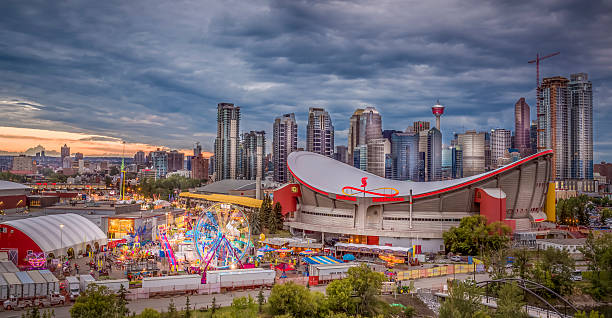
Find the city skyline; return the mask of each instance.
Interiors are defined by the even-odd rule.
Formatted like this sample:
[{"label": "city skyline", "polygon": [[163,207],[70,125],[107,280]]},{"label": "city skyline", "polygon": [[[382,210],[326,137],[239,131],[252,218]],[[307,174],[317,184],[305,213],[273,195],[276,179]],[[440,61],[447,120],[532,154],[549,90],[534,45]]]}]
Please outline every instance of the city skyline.
[{"label": "city skyline", "polygon": [[[383,129],[404,129],[419,119],[435,123],[429,108],[438,100],[447,107],[442,122],[443,143],[448,144],[453,132],[462,133],[468,130],[486,131],[497,128],[514,129],[514,103],[523,96],[531,107],[531,119],[535,118],[535,66],[526,63],[538,52],[542,54],[560,51],[560,55],[541,64],[541,77],[562,76],[585,71],[593,83],[594,161],[612,161],[612,133],[604,128],[611,121],[612,79],[609,59],[610,39],[602,33],[611,23],[603,2],[559,4],[532,3],[528,5],[486,4],[464,16],[454,15],[460,4],[366,4],[253,2],[228,12],[230,6],[177,4],[168,7],[153,3],[142,8],[136,4],[78,4],[69,6],[53,3],[38,5],[2,3],[2,41],[8,45],[0,57],[1,74],[0,109],[5,115],[0,121],[0,150],[9,151],[9,140],[17,140],[21,151],[39,144],[58,152],[60,147],[48,147],[37,138],[67,132],[121,139],[144,146],[129,149],[150,151],[162,145],[187,152],[195,141],[200,141],[207,152],[213,151],[216,104],[223,102],[234,103],[243,110],[241,132],[264,130],[271,137],[274,118],[293,111],[299,127],[299,147],[305,147],[308,107],[321,107],[328,111],[334,124],[336,145],[346,145],[350,116],[358,107],[375,106],[383,117]],[[10,135],[7,127],[43,129],[30,138]],[[94,148],[101,153],[120,153],[115,143],[112,148],[94,139]],[[412,21],[410,29],[392,21]],[[92,155],[72,143],[73,150]],[[428,23],[431,17],[439,18],[439,24]],[[371,16],[375,6],[382,13]],[[100,37],[100,33],[121,35]],[[365,23],[361,17],[370,16]]]}]

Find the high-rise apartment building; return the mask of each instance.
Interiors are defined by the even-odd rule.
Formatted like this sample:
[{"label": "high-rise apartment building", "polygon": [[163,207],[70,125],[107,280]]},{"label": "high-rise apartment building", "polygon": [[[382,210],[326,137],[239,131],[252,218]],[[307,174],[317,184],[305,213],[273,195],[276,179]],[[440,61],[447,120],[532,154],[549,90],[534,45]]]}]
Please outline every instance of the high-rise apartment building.
[{"label": "high-rise apartment building", "polygon": [[178,150],[173,150],[167,153],[168,161],[168,172],[174,172],[180,170],[182,170],[184,165],[184,154],[181,152],[176,151]]},{"label": "high-rise apartment building", "polygon": [[427,138],[427,144],[426,167],[426,173],[425,177],[427,181],[437,181],[441,180],[442,176],[442,134],[437,128],[433,128],[428,131]]},{"label": "high-rise apartment building", "polygon": [[512,147],[511,142],[511,131],[506,129],[495,129],[491,131],[491,138],[490,142],[491,148],[491,167],[496,168],[500,166],[505,153]]},{"label": "high-rise apartment building", "polygon": [[274,180],[281,183],[285,183],[288,182],[287,157],[290,153],[297,150],[297,144],[298,140],[297,133],[297,124],[294,113],[285,114],[275,119],[273,127],[273,160]]},{"label": "high-rise apartment building", "polygon": [[368,147],[365,143],[364,145],[360,145],[355,148],[353,154],[353,166],[361,170],[366,171],[367,171],[368,165],[367,167],[368,155]]},{"label": "high-rise apartment building", "polygon": [[409,180],[416,181],[419,179],[418,172],[418,165],[419,151],[418,147],[419,139],[418,135],[413,133],[393,133],[391,136],[391,149],[392,171],[391,178],[395,180]]},{"label": "high-rise apartment building", "polygon": [[196,157],[202,153],[202,147],[200,143],[198,142],[197,141],[194,145],[193,152],[193,156]]},{"label": "high-rise apartment building", "polygon": [[593,104],[592,83],[588,79],[587,73],[570,74],[570,81],[568,85],[569,93],[569,106],[571,113],[571,153],[572,158],[571,165],[571,177],[574,179],[593,179]]},{"label": "high-rise apartment building", "polygon": [[219,103],[217,115],[217,136],[215,140],[215,180],[236,179],[238,176],[240,140],[239,136],[240,122],[240,107],[230,103]]},{"label": "high-rise apartment building", "polygon": [[307,133],[306,150],[312,152],[320,154],[325,156],[332,157],[334,150],[334,128],[329,113],[322,108],[315,108],[311,107],[309,110],[309,115],[307,127]]},{"label": "high-rise apartment building", "polygon": [[168,171],[168,152],[158,149],[155,151],[151,152],[152,167],[155,172],[156,179],[165,178]]},{"label": "high-rise apartment building", "polygon": [[18,155],[20,156],[13,157],[12,164],[12,170],[13,172],[22,174],[26,172],[31,173],[35,172],[35,167],[33,159],[31,157],[24,155]]},{"label": "high-rise apartment building", "polygon": [[542,101],[540,107],[541,114],[538,114],[538,147],[540,150],[547,149],[554,149],[554,154],[551,167],[553,179],[554,180],[571,178],[571,167],[570,163],[571,155],[571,132],[570,109],[568,103],[568,79],[557,75],[556,77],[544,78],[541,85],[541,95]]},{"label": "high-rise apartment building", "polygon": [[416,133],[418,133],[422,131],[428,131],[430,128],[430,122],[426,121],[417,121],[413,122],[413,131]]},{"label": "high-rise apartment building", "polygon": [[258,178],[263,179],[265,171],[266,172],[264,159],[265,155],[265,131],[251,131],[243,135],[243,178],[250,180],[255,180]]},{"label": "high-rise apartment building", "polygon": [[521,154],[521,156],[525,156],[531,154],[531,149],[530,126],[530,109],[529,105],[525,102],[525,98],[521,97],[515,104],[515,127],[514,148],[518,149]]},{"label": "high-rise apartment building", "polygon": [[530,139],[531,153],[533,154],[538,152],[537,141],[538,132],[537,127],[537,120],[533,120],[531,121],[530,130]]},{"label": "high-rise apartment building", "polygon": [[208,179],[208,171],[209,163],[208,159],[204,158],[201,152],[197,156],[193,156],[191,159],[191,178],[195,179],[200,180]]},{"label": "high-rise apartment building", "polygon": [[462,153],[462,165],[463,177],[467,177],[479,174],[485,172],[485,132],[477,132],[473,130],[469,130],[464,133],[457,135],[458,141],[458,145],[460,146]]},{"label": "high-rise apartment building", "polygon": [[142,151],[137,151],[134,156],[134,163],[136,163],[138,165],[144,165],[146,161],[146,157],[144,152]]},{"label": "high-rise apartment building", "polygon": [[64,158],[69,157],[70,157],[70,147],[68,147],[65,143],[64,146],[61,147],[61,160],[63,164]]}]

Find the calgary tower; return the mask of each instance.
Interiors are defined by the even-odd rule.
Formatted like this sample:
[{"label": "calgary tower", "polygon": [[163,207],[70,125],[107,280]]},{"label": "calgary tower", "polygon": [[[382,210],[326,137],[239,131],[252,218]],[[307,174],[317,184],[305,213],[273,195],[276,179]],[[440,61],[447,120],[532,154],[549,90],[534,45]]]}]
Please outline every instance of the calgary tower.
[{"label": "calgary tower", "polygon": [[436,118],[436,127],[439,131],[440,129],[440,117],[443,115],[445,106],[440,105],[439,100],[436,103],[436,105],[432,106],[432,112],[433,114]]}]

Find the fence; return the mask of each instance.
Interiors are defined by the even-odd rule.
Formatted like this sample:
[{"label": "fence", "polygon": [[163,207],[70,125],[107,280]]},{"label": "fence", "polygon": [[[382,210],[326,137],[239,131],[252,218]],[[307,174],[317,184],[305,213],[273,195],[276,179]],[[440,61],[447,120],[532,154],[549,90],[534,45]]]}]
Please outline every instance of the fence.
[{"label": "fence", "polygon": [[[447,265],[436,267],[424,269],[417,269],[397,272],[397,280],[406,280],[424,278],[457,274],[464,273],[470,273],[474,271],[474,265],[462,264],[455,264],[453,265]],[[484,272],[484,265],[480,264],[476,264],[476,272]]]},{"label": "fence", "polygon": [[159,296],[163,297],[184,294],[208,294],[219,293],[223,290],[244,290],[260,288],[263,286],[271,286],[274,284],[274,280],[265,280],[250,280],[234,282],[227,282],[204,284],[198,284],[176,285],[157,287],[143,287],[129,290],[128,298],[129,300],[146,299]]}]

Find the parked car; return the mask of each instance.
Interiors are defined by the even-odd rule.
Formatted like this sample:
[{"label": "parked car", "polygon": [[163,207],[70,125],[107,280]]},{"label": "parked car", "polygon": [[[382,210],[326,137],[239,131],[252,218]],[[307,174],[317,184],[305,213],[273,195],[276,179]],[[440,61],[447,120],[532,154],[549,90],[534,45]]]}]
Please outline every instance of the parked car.
[{"label": "parked car", "polygon": [[574,271],[570,277],[570,280],[575,281],[582,281],[583,277],[582,276],[582,272],[578,271],[575,272]]},{"label": "parked car", "polygon": [[65,297],[62,295],[57,294],[53,294],[43,298],[35,299],[33,305],[39,307],[46,307],[58,305],[63,305],[65,302]]},{"label": "parked car", "polygon": [[454,255],[456,256],[451,256],[450,260],[454,262],[461,262],[462,260],[460,256]]},{"label": "parked car", "polygon": [[16,298],[16,297],[12,297],[3,302],[3,306],[5,310],[12,310],[23,309],[27,307],[31,307],[32,305],[32,301],[30,300],[22,300]]}]

